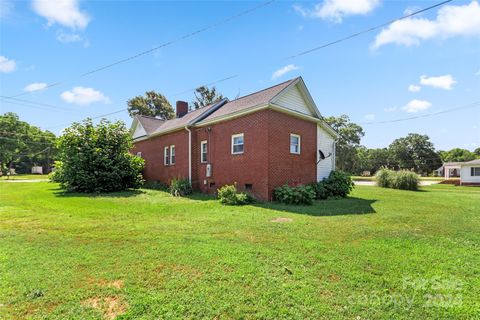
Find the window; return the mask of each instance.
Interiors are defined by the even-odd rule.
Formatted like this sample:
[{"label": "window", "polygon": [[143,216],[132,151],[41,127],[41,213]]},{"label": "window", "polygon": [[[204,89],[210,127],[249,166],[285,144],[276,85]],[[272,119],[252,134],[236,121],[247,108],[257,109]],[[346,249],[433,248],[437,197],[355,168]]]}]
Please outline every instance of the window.
[{"label": "window", "polygon": [[471,176],[480,176],[480,167],[472,167],[471,170]]},{"label": "window", "polygon": [[232,135],[232,154],[242,154],[244,151],[244,134],[242,133],[240,134],[238,134]]},{"label": "window", "polygon": [[253,187],[253,185],[251,184],[245,184],[245,190],[247,191],[251,191]]},{"label": "window", "polygon": [[299,135],[295,134],[290,134],[290,153],[295,154],[300,154],[301,141],[301,137]]},{"label": "window", "polygon": [[141,158],[142,156],[142,152],[138,152],[137,151],[136,156]]},{"label": "window", "polygon": [[175,145],[171,145],[170,148],[170,165],[174,165],[175,163]]},{"label": "window", "polygon": [[208,150],[207,141],[205,140],[206,141],[201,141],[201,163],[207,163],[207,154]]},{"label": "window", "polygon": [[170,161],[169,158],[169,147],[167,146],[165,147],[164,148],[164,165],[167,166],[168,166]]}]

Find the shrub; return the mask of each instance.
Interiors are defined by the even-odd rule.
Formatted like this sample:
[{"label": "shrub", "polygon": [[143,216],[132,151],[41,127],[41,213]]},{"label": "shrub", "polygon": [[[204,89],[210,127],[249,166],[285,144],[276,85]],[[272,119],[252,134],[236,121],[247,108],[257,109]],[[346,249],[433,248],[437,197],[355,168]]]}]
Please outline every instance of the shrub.
[{"label": "shrub", "polygon": [[159,181],[148,181],[143,184],[143,188],[155,190],[168,191],[169,189],[169,185]]},{"label": "shrub", "polygon": [[274,190],[275,199],[280,202],[286,204],[303,205],[301,204],[307,205],[311,205],[316,196],[316,193],[314,187],[310,185],[306,185],[302,186],[292,187],[286,184],[284,186],[278,187]]},{"label": "shrub", "polygon": [[416,173],[407,170],[395,171],[387,169],[382,169],[377,172],[376,177],[377,185],[381,187],[388,188],[400,189],[405,190],[418,190],[419,182],[419,177]]},{"label": "shrub", "polygon": [[419,182],[419,176],[414,172],[406,170],[396,171],[395,173],[392,177],[392,183],[391,181],[392,188],[396,189],[409,190],[418,190]]},{"label": "shrub", "polygon": [[93,125],[92,120],[88,119],[81,123],[75,123],[65,131],[58,141],[59,160],[56,164],[55,173],[51,174],[52,181],[59,182],[61,187],[67,191],[81,192],[85,193],[122,191],[131,188],[140,188],[143,182],[141,172],[144,166],[144,160],[129,153],[132,143],[129,131],[122,122],[112,123],[104,119],[97,125]]},{"label": "shrub", "polygon": [[248,204],[253,202],[253,198],[248,194],[244,192],[238,192],[236,184],[231,185],[226,185],[217,190],[217,196],[221,203],[227,205],[243,205]]},{"label": "shrub", "polygon": [[375,178],[378,186],[381,187],[385,188],[389,188],[391,187],[392,175],[394,172],[394,171],[384,168],[383,168],[376,172]]},{"label": "shrub", "polygon": [[191,184],[189,180],[184,178],[180,178],[176,179],[175,178],[171,180],[171,181],[169,189],[170,193],[174,196],[185,196],[193,193],[193,190]]},{"label": "shrub", "polygon": [[316,193],[316,198],[321,200],[325,199],[332,198],[346,197],[351,191],[354,187],[354,184],[350,176],[346,173],[342,171],[332,171],[328,177],[322,181],[315,183],[312,185]]}]

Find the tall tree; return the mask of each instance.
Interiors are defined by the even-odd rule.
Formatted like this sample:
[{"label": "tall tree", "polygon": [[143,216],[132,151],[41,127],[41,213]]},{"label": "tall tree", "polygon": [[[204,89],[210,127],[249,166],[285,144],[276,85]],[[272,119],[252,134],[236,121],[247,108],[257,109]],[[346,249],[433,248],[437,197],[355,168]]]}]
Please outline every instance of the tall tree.
[{"label": "tall tree", "polygon": [[193,103],[195,109],[200,109],[198,108],[204,107],[217,102],[223,99],[224,98],[222,94],[218,93],[217,92],[215,87],[209,88],[205,86],[200,86],[202,87],[197,88],[194,93],[196,100],[191,102]]},{"label": "tall tree", "polygon": [[137,96],[127,101],[128,107],[128,111],[131,117],[137,115],[141,115],[155,117],[165,120],[167,120],[175,118],[175,111],[166,97],[159,93],[154,91],[147,91],[144,96]]},{"label": "tall tree", "polygon": [[362,127],[350,121],[349,117],[346,115],[342,115],[339,117],[328,117],[324,119],[331,127],[339,133],[340,137],[337,143],[336,154],[336,165],[338,169],[352,173],[356,172],[356,164],[359,159],[357,157],[357,149],[360,145],[361,138],[365,135]]},{"label": "tall tree", "polygon": [[30,172],[32,166],[36,165],[44,167],[45,172],[49,170],[52,160],[56,154],[55,142],[56,138],[54,134],[48,131],[43,131],[38,128],[20,120],[17,114],[10,112],[0,115],[0,168],[4,173],[9,168],[13,168],[20,173],[26,173]]},{"label": "tall tree", "polygon": [[441,166],[442,162],[432,143],[427,135],[411,133],[406,137],[397,139],[392,142],[389,147],[389,150],[396,167],[403,169],[410,169],[422,174],[429,174],[435,169]]},{"label": "tall tree", "polygon": [[480,157],[480,146],[478,149],[477,147],[474,151],[474,154],[478,157]]},{"label": "tall tree", "polygon": [[440,152],[441,159],[445,162],[461,162],[468,161],[476,159],[476,155],[475,153],[465,149],[457,148],[455,148],[448,151],[444,151]]}]

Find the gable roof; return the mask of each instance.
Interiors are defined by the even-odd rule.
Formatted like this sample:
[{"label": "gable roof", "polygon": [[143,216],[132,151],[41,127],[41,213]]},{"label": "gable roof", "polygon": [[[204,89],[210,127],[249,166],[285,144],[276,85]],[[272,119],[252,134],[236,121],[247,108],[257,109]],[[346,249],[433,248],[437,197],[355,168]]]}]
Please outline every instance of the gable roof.
[{"label": "gable roof", "polygon": [[480,165],[480,159],[477,159],[473,160],[466,162],[461,163],[462,166],[469,165]]},{"label": "gable roof", "polygon": [[265,105],[267,104],[282,91],[299,78],[295,78],[265,89],[259,91],[227,102],[222,108],[221,107],[203,120],[207,121],[222,117],[253,107]]},{"label": "gable roof", "polygon": [[[303,117],[311,121],[316,121],[324,129],[334,137],[338,137],[338,133],[325,122],[308,91],[302,77],[298,77],[273,86],[230,101],[226,98],[214,104],[189,112],[182,117],[169,120],[163,120],[139,115],[135,116],[132,126],[133,130],[140,122],[148,135],[134,138],[147,138],[153,135],[158,135],[184,128],[184,127],[196,124],[203,125],[207,123],[221,121],[232,116],[238,116],[248,112],[258,111],[258,109],[270,107],[277,109],[282,112],[286,111],[294,116]],[[298,90],[300,98],[304,103],[305,107],[299,111],[275,103],[282,97],[293,89]]]}]

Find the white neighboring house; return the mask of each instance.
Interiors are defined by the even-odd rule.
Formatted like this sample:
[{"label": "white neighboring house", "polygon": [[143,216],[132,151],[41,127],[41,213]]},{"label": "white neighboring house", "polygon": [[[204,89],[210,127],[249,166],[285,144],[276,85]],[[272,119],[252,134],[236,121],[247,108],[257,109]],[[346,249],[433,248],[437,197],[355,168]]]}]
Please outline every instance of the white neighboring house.
[{"label": "white neighboring house", "polygon": [[445,179],[456,178],[460,177],[460,174],[461,166],[463,162],[446,162],[438,169],[434,171],[437,171],[438,176],[444,176]]},{"label": "white neighboring house", "polygon": [[460,180],[460,184],[463,185],[479,185],[480,187],[480,159],[476,159],[478,160],[474,160],[466,162],[461,163]]}]

